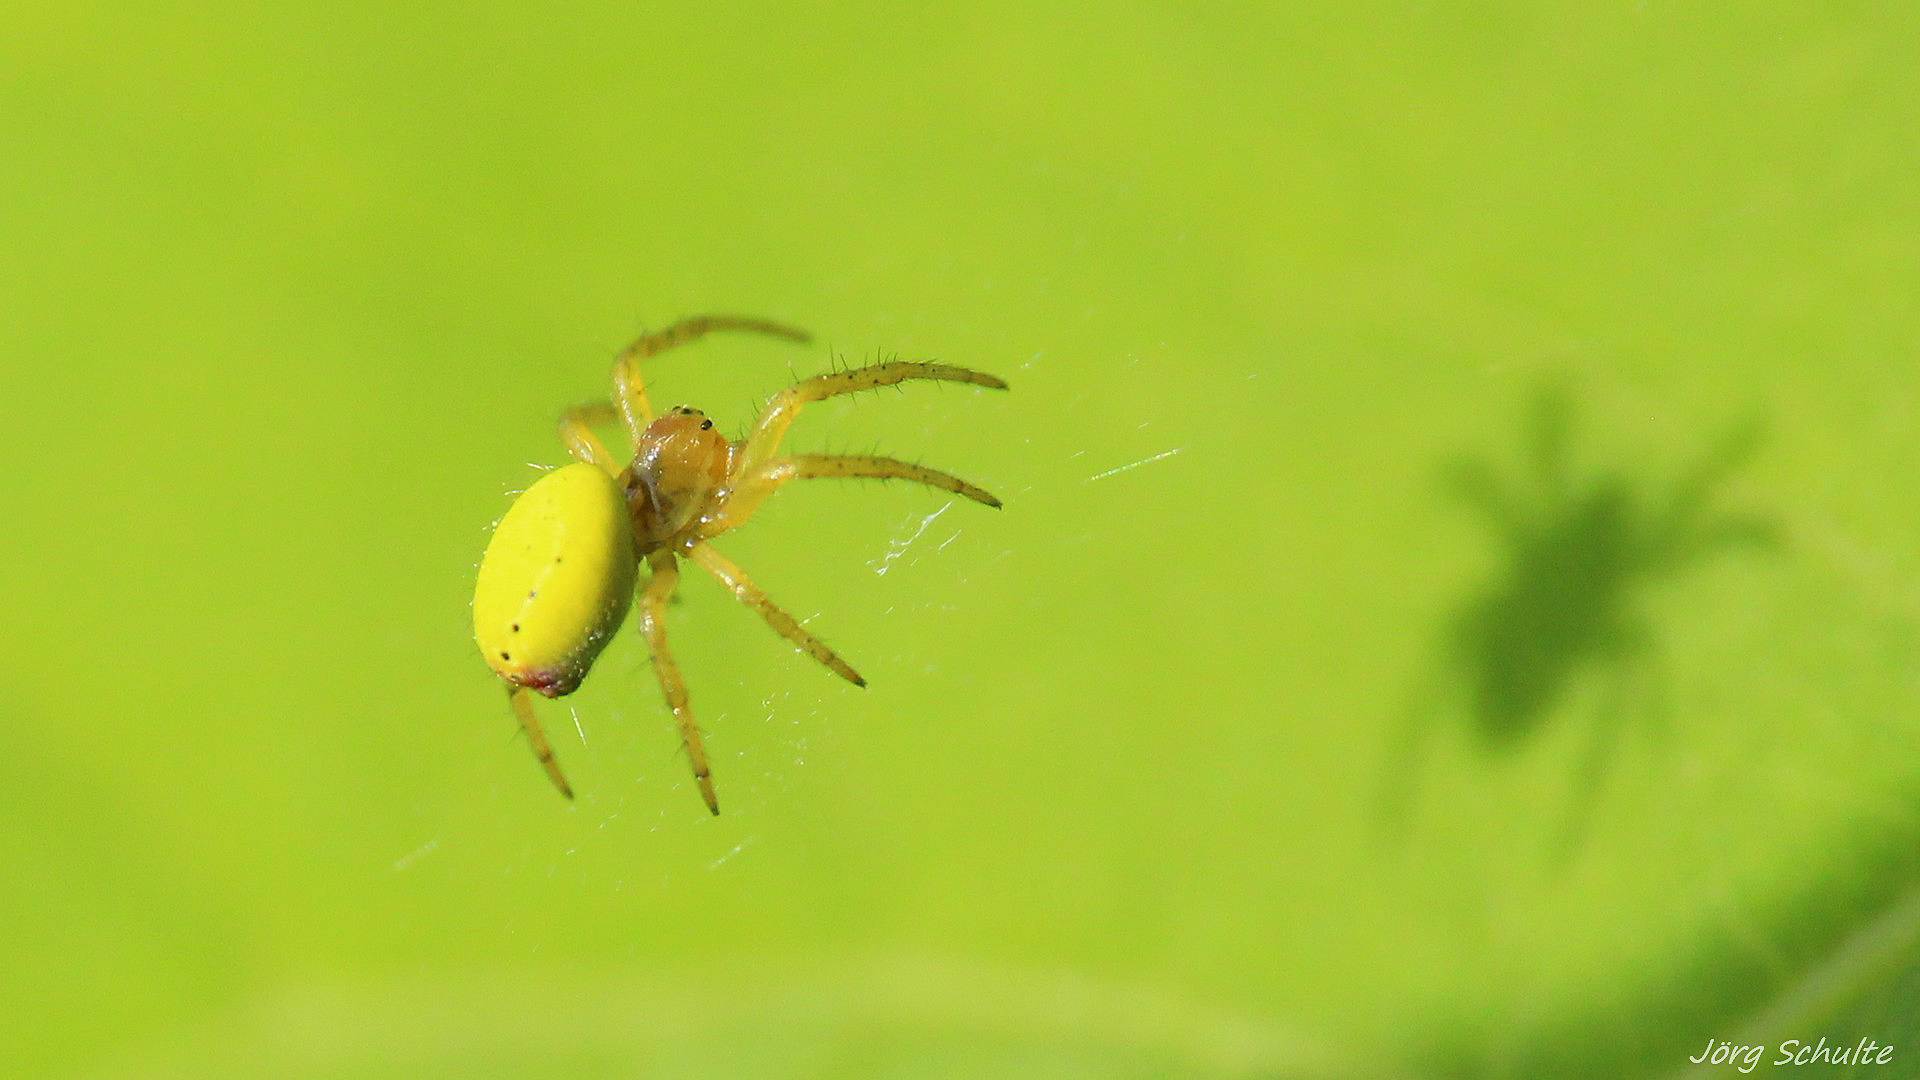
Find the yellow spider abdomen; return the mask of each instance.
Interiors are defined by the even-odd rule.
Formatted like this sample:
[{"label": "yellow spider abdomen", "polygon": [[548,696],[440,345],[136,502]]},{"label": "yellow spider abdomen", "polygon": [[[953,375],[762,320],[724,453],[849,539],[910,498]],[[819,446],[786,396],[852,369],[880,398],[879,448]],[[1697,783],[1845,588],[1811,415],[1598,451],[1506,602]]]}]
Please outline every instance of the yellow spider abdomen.
[{"label": "yellow spider abdomen", "polygon": [[573,692],[629,610],[637,572],[626,500],[614,479],[595,465],[577,464],[554,470],[535,483],[509,509],[496,528],[480,565],[473,604],[475,639],[488,665],[503,679],[553,698]]}]

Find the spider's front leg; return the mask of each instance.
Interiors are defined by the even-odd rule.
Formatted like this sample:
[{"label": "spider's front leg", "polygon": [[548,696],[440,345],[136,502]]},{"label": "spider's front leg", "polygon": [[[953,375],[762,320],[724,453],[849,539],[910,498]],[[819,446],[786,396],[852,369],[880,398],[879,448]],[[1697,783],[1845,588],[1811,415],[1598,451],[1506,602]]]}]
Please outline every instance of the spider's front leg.
[{"label": "spider's front leg", "polygon": [[664,619],[666,605],[676,586],[679,575],[674,555],[659,550],[648,558],[653,575],[640,592],[640,627],[650,650],[655,671],[678,729],[703,800],[712,814],[719,815],[718,803],[700,733],[693,719],[684,682],[666,644]]},{"label": "spider's front leg", "polygon": [[562,414],[557,425],[559,437],[571,456],[578,461],[595,465],[613,475],[618,475],[622,467],[592,430],[591,424],[610,421],[616,412],[609,403],[589,403],[571,407]]},{"label": "spider's front leg", "polygon": [[636,448],[653,415],[638,368],[643,360],[716,331],[740,331],[764,334],[804,344],[811,341],[811,336],[804,331],[767,320],[727,315],[703,315],[684,319],[661,330],[641,336],[626,348],[617,359],[613,371],[613,400]]},{"label": "spider's front leg", "polygon": [[1004,390],[1008,385],[996,376],[958,366],[927,362],[889,361],[860,368],[811,377],[782,390],[770,400],[748,437],[741,443],[734,472],[736,476],[749,475],[771,459],[788,427],[804,405],[833,397],[893,385],[912,380],[931,380],[963,383]]},{"label": "spider's front leg", "polygon": [[924,466],[885,457],[840,455],[796,455],[773,460],[734,483],[717,513],[710,516],[703,528],[703,535],[712,537],[746,523],[762,502],[790,480],[808,478],[901,479],[953,493],[993,508],[1001,508],[1000,500],[983,489],[950,474]]}]

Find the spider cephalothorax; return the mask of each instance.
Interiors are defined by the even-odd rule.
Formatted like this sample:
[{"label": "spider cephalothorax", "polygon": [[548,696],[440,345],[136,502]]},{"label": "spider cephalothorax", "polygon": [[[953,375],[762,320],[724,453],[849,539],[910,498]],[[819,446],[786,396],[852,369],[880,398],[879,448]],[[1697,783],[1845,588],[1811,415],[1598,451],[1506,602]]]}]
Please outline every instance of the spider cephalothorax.
[{"label": "spider cephalothorax", "polygon": [[[999,500],[972,484],[936,470],[880,456],[774,455],[787,428],[805,403],[918,379],[1007,388],[998,377],[951,365],[893,360],[801,380],[772,397],[745,438],[730,442],[700,410],[681,405],[656,418],[650,409],[637,368],[643,359],[716,330],[752,331],[805,343],[807,334],[775,323],[729,316],[691,318],[637,340],[615,361],[612,401],[569,408],[560,418],[559,435],[579,464],[556,470],[530,488],[499,523],[480,567],[474,603],[475,635],[484,659],[507,686],[511,704],[536,754],[559,791],[572,795],[537,721],[528,691],[558,698],[576,689],[630,607],[641,561],[650,572],[638,591],[641,629],[707,807],[719,813],[710,771],[677,667],[666,647],[663,612],[677,582],[679,558],[691,560],[763,617],[774,630],[834,672],[859,687],[866,680],[780,608],[706,541],[745,523],[766,498],[791,479],[816,477],[908,479],[998,508]],[[625,430],[633,455],[624,467],[610,454],[591,426],[617,419]]]},{"label": "spider cephalothorax", "polygon": [[654,420],[642,433],[632,464],[619,477],[628,503],[639,555],[670,545],[672,540],[693,524],[727,481],[732,467],[733,445],[713,429],[713,423],[700,410],[680,406]]}]

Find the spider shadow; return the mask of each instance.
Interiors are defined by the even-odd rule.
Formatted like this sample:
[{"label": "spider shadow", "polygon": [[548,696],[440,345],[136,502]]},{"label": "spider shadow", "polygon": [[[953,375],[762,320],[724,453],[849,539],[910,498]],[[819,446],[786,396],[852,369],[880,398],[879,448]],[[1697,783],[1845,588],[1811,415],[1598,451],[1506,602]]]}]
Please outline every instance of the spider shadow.
[{"label": "spider shadow", "polygon": [[1417,799],[1422,762],[1448,723],[1462,724],[1464,741],[1485,761],[1511,760],[1540,738],[1548,724],[1584,722],[1569,798],[1553,847],[1560,862],[1579,849],[1624,731],[1638,723],[1664,735],[1668,713],[1666,664],[1645,600],[1653,589],[1716,557],[1739,551],[1774,552],[1780,547],[1778,528],[1766,517],[1718,511],[1719,490],[1751,460],[1762,442],[1760,426],[1750,422],[1729,430],[1669,483],[1643,482],[1620,466],[1579,473],[1573,462],[1574,406],[1564,386],[1544,385],[1536,390],[1524,426],[1523,461],[1512,481],[1482,459],[1456,458],[1442,470],[1448,496],[1491,531],[1498,556],[1491,574],[1458,604],[1442,626],[1433,673],[1420,686],[1395,738],[1380,810],[1382,823],[1403,832]]}]

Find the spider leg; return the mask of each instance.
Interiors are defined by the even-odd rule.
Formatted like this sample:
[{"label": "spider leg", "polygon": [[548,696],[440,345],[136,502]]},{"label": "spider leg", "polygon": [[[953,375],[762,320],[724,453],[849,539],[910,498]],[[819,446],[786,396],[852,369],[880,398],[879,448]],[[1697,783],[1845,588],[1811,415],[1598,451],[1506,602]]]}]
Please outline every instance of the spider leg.
[{"label": "spider leg", "polygon": [[911,380],[931,380],[964,383],[1004,390],[1008,385],[996,376],[957,366],[929,362],[889,361],[854,369],[815,376],[798,382],[779,392],[769,401],[748,437],[741,443],[737,458],[736,475],[750,472],[769,461],[799,410],[805,405],[832,397],[892,385]]},{"label": "spider leg", "polygon": [[776,632],[838,675],[857,686],[863,687],[867,684],[860,675],[823,643],[811,635],[794,619],[775,605],[740,569],[705,543],[695,543],[687,551],[687,556],[732,592],[738,600],[761,615]]},{"label": "spider leg", "polygon": [[640,593],[640,627],[650,650],[655,671],[678,729],[703,800],[712,814],[718,815],[719,808],[700,733],[693,720],[685,686],[676,664],[666,646],[664,617],[666,604],[673,593],[679,577],[676,561],[670,553],[659,551],[648,557],[653,574]]},{"label": "spider leg", "polygon": [[524,687],[509,684],[507,688],[510,705],[518,720],[536,758],[540,762],[554,786],[565,797],[570,800],[575,797],[552,752],[533,708],[530,695]]},{"label": "spider leg", "polygon": [[993,508],[1001,508],[1002,502],[987,491],[950,474],[924,466],[879,456],[795,455],[770,461],[732,486],[731,492],[703,531],[705,535],[712,536],[745,523],[765,499],[790,480],[809,478],[840,478],[901,479],[922,484],[959,495]]},{"label": "spider leg", "polygon": [[558,422],[558,435],[570,454],[578,461],[596,465],[613,475],[618,475],[622,468],[591,429],[593,423],[610,420],[614,414],[612,406],[606,403],[590,403],[571,407],[564,412]]},{"label": "spider leg", "polygon": [[1672,552],[1671,563],[1676,565],[1719,549],[1747,546],[1762,550],[1772,550],[1779,538],[1772,522],[1756,516],[1713,521],[1709,515],[1717,490],[1733,478],[1755,455],[1761,444],[1762,430],[1751,422],[1728,431],[1693,468],[1678,478],[1664,504],[1652,516],[1647,532],[1654,552]]},{"label": "spider leg", "polygon": [[684,319],[658,331],[641,336],[619,354],[613,369],[613,400],[636,447],[653,415],[638,368],[643,360],[716,331],[746,331],[778,337],[805,344],[812,339],[806,332],[770,321],[729,315],[703,315]]}]

